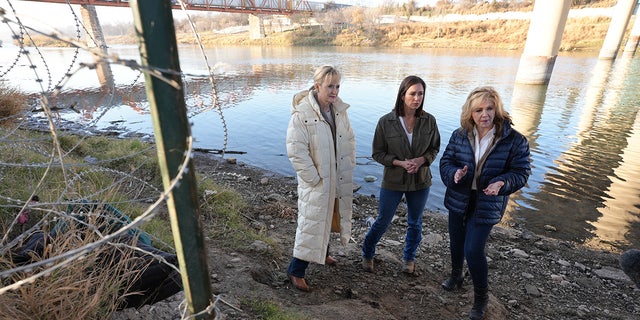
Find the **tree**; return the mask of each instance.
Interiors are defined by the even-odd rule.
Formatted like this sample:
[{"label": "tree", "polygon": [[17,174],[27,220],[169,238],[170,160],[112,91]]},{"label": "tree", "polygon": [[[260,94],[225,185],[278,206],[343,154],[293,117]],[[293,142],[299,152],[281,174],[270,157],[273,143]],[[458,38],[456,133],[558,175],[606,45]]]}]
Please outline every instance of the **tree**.
[{"label": "tree", "polygon": [[407,18],[407,20],[410,20],[410,18],[416,10],[416,4],[414,0],[410,0],[412,1],[409,1],[403,5],[403,11]]}]

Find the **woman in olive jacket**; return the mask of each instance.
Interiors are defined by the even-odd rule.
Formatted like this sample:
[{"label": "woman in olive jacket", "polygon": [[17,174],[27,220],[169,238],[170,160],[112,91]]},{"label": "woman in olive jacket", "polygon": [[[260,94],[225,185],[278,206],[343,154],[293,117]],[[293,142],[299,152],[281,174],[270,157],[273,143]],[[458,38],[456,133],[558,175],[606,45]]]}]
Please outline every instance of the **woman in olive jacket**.
[{"label": "woman in olive jacket", "polygon": [[482,319],[486,312],[488,301],[488,267],[485,251],[485,246],[492,227],[500,221],[507,206],[510,195],[524,187],[530,174],[530,153],[528,141],[524,136],[511,127],[511,117],[504,109],[500,95],[491,87],[481,87],[474,89],[468,96],[461,113],[461,127],[454,131],[440,161],[441,180],[447,186],[444,203],[448,211],[452,271],[450,277],[442,283],[443,288],[450,291],[462,287],[463,277],[462,271],[465,258],[470,272],[474,287],[474,302],[470,315],[470,319]]},{"label": "woman in olive jacket", "polygon": [[379,119],[373,139],[372,158],[384,166],[383,177],[380,190],[378,216],[365,237],[362,247],[362,266],[365,271],[374,272],[374,263],[375,247],[389,226],[403,195],[406,199],[407,209],[407,227],[403,257],[404,264],[402,270],[407,273],[413,273],[415,269],[414,259],[422,238],[422,216],[432,182],[432,175],[429,167],[435,159],[440,147],[440,137],[435,117],[423,110],[426,83],[418,76],[408,76],[400,83],[394,110]]}]

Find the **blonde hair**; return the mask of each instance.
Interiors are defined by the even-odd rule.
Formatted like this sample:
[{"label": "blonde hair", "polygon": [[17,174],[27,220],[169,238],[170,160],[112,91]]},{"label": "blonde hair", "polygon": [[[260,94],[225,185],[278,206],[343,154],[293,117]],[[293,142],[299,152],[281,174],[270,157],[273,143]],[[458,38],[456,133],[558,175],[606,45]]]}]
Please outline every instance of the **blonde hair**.
[{"label": "blonde hair", "polygon": [[512,123],[511,117],[505,109],[501,98],[498,92],[492,86],[482,86],[474,89],[468,96],[463,106],[460,119],[461,127],[468,132],[472,131],[475,124],[472,117],[473,110],[481,103],[488,101],[492,102],[495,108],[495,115],[493,123],[496,127],[496,134],[500,136],[505,122]]},{"label": "blonde hair", "polygon": [[334,67],[329,65],[325,65],[316,69],[313,78],[314,83],[310,88],[312,91],[315,87],[315,85],[320,85],[327,79],[331,81],[335,77],[340,80],[341,76],[340,72]]}]

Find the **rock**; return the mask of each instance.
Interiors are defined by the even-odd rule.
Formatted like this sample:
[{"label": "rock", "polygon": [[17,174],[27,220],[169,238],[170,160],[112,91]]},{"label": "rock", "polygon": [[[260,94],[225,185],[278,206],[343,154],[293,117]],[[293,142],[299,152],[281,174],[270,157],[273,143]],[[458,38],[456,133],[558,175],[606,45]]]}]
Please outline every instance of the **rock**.
[{"label": "rock", "polygon": [[571,264],[567,261],[562,259],[560,259],[556,262],[560,265],[564,267],[569,267],[570,265]]},{"label": "rock", "polygon": [[630,281],[626,274],[621,270],[616,268],[608,267],[602,267],[604,268],[593,270],[592,272],[602,279],[614,280],[625,281]]},{"label": "rock", "polygon": [[511,252],[515,257],[522,258],[528,258],[529,256],[526,252],[520,249],[512,249]]},{"label": "rock", "polygon": [[364,181],[367,182],[374,182],[378,179],[374,176],[368,175],[364,177]]},{"label": "rock", "polygon": [[530,284],[526,284],[528,285],[525,285],[525,292],[529,295],[536,297],[538,297],[542,296],[541,292],[539,290],[536,286]]}]

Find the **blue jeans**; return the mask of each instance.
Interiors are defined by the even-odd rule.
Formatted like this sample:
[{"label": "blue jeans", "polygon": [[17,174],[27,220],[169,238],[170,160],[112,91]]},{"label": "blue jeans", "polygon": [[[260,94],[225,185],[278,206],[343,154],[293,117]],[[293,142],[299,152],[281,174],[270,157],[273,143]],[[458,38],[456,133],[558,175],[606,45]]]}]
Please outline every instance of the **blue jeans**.
[{"label": "blue jeans", "polygon": [[[452,267],[453,270],[458,269],[462,270],[465,258],[474,286],[483,288],[488,286],[488,266],[485,251],[485,246],[493,226],[489,224],[477,224],[471,215],[466,221],[463,216],[453,214],[449,214],[448,221],[448,225],[450,237],[450,247]],[[469,205],[467,214],[471,214],[475,209],[475,196]]]},{"label": "blue jeans", "polygon": [[407,229],[405,239],[405,245],[403,255],[403,260],[408,261],[414,261],[416,251],[420,244],[422,237],[422,219],[424,208],[428,198],[430,188],[407,192],[401,191],[396,191],[380,188],[379,209],[378,216],[368,232],[363,242],[362,249],[362,257],[369,259],[373,259],[375,252],[375,248],[377,244],[390,225],[393,217],[404,194],[407,205]]}]

